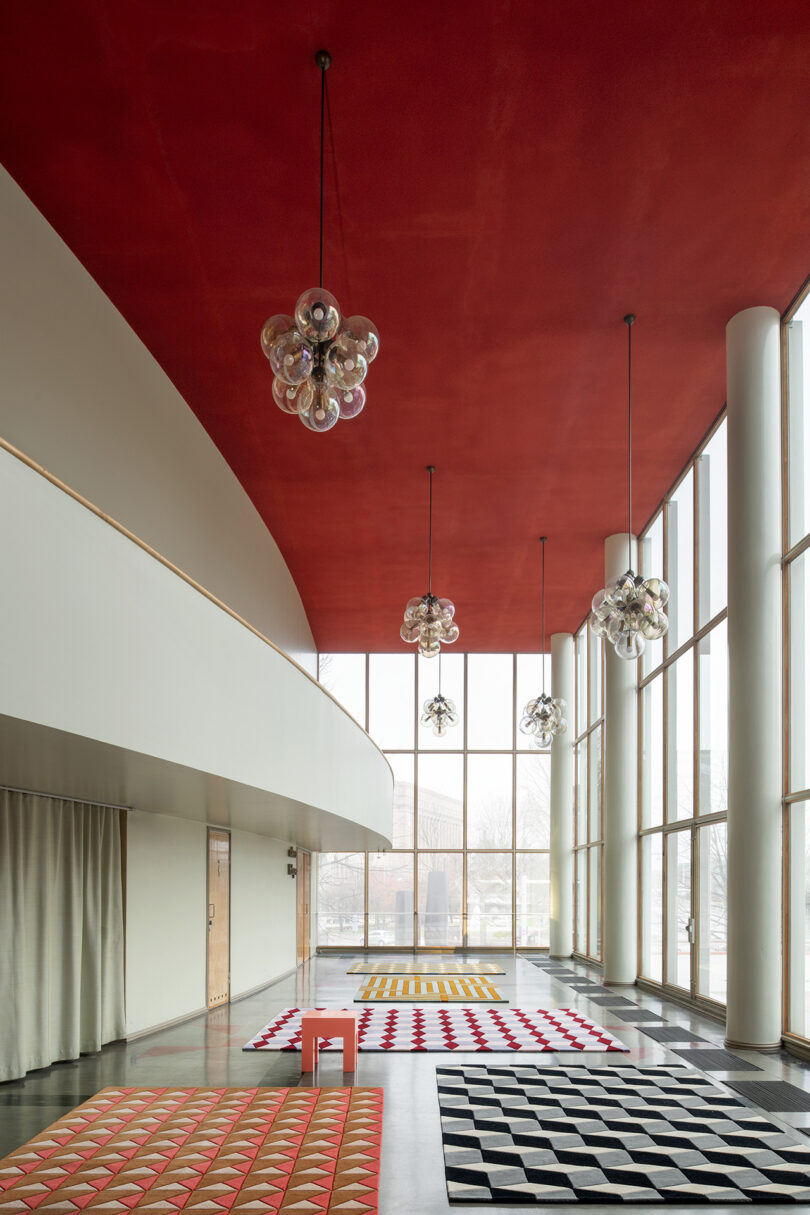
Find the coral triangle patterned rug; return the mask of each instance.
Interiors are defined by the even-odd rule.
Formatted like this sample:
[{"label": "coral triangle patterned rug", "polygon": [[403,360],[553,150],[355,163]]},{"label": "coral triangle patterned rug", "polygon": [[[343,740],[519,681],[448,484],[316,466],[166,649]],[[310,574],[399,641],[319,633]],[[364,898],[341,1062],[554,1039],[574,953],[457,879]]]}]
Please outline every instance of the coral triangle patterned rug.
[{"label": "coral triangle patterned rug", "polygon": [[414,961],[357,961],[348,969],[347,973],[409,975],[413,974],[424,975],[501,975],[506,973],[502,967],[493,962],[475,962],[418,960]]},{"label": "coral triangle patterned rug", "polygon": [[673,1065],[640,1068],[622,1065],[589,1068],[565,1063],[550,1067],[438,1067],[437,1073],[448,1196],[452,1202],[539,1203],[577,1202],[807,1202],[810,1198],[810,1147],[766,1118],[760,1111],[731,1098],[698,1073]]},{"label": "coral triangle patterned rug", "polygon": [[[501,1052],[524,1051],[627,1051],[627,1047],[607,1031],[579,1013],[563,1009],[528,1011],[512,1008],[377,1008],[372,1006],[358,1011],[358,1044],[361,1051]],[[242,1049],[301,1051],[301,1009],[286,1008]],[[320,1039],[321,1050],[342,1050],[342,1040]]]},{"label": "coral triangle patterned rug", "polygon": [[406,1002],[509,1003],[485,976],[463,976],[383,975],[370,975],[365,981],[354,997],[354,1002],[371,1001]]},{"label": "coral triangle patterned rug", "polygon": [[94,1215],[120,1215],[130,1210],[167,1215],[185,1208],[206,1215],[281,1213],[291,1211],[377,1213],[383,1093],[377,1088],[160,1088],[105,1088],[0,1162],[0,1212],[24,1212],[38,1208],[63,1215],[86,1210]]}]

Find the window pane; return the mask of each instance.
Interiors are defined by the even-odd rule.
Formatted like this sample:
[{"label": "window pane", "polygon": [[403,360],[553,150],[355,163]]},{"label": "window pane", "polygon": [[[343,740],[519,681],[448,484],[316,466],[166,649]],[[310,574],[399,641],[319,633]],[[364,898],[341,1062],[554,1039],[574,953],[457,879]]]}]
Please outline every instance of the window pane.
[{"label": "window pane", "polygon": [[[526,706],[528,701],[540,695],[543,689],[543,666],[545,670],[545,686],[547,694],[551,695],[551,666],[550,655],[546,655],[542,667],[540,654],[517,654],[517,669],[515,703],[516,720],[518,727]],[[517,728],[516,745],[519,750],[534,750],[533,736],[524,734]]]},{"label": "window pane", "polygon": [[683,830],[666,836],[667,906],[667,940],[666,981],[689,991],[691,982],[691,945],[689,937],[689,927],[691,920],[691,831]]},{"label": "window pane", "polygon": [[412,749],[414,745],[415,692],[414,687],[414,655],[384,654],[372,654],[369,658],[369,733],[382,749]]},{"label": "window pane", "polygon": [[588,875],[589,889],[589,933],[588,950],[589,956],[597,959],[601,958],[601,881],[602,849],[600,845],[588,849],[589,863]]},{"label": "window pane", "polygon": [[795,544],[810,531],[810,494],[807,487],[810,476],[810,297],[803,302],[786,328],[788,402],[789,520],[790,545]]},{"label": "window pane", "polygon": [[463,780],[463,755],[419,755],[418,826],[418,846],[422,848],[453,848],[462,846]]},{"label": "window pane", "polygon": [[364,905],[365,853],[321,853],[319,858],[318,869],[317,938],[319,945],[364,945]]},{"label": "window pane", "polygon": [[701,814],[726,812],[728,807],[728,657],[727,626],[724,620],[698,643],[699,711],[699,754],[698,758],[699,790],[698,810]]},{"label": "window pane", "polygon": [[549,947],[549,854],[518,855],[516,861],[516,947]]},{"label": "window pane", "polygon": [[397,848],[412,848],[414,843],[414,803],[415,797],[414,774],[414,755],[391,754],[386,757],[394,772],[393,825],[392,847]]},{"label": "window pane", "polygon": [[694,720],[693,708],[694,692],[693,681],[694,663],[693,652],[691,648],[667,671],[667,817],[669,821],[692,816],[694,811],[693,800]]},{"label": "window pane", "polygon": [[641,837],[641,945],[640,972],[643,977],[659,983],[663,982],[663,834]]},{"label": "window pane", "polygon": [[789,611],[790,751],[790,791],[800,791],[810,786],[810,713],[807,708],[810,685],[810,552],[805,552],[789,565]]},{"label": "window pane", "polygon": [[512,947],[512,853],[469,853],[467,863],[467,910],[468,944],[476,946]]},{"label": "window pane", "polygon": [[602,715],[602,674],[604,647],[603,640],[588,630],[590,684],[588,724],[593,724]]},{"label": "window pane", "polygon": [[468,655],[468,745],[469,749],[513,749],[513,699],[512,676],[513,660],[511,655],[500,654],[488,655]]},{"label": "window pane", "polygon": [[420,749],[435,750],[462,750],[464,746],[464,655],[459,653],[443,653],[439,660],[417,656],[418,688],[418,708],[420,720],[424,709],[424,702],[433,698],[439,690],[439,674],[441,670],[441,690],[444,697],[454,702],[458,719],[457,725],[447,728],[447,733],[441,737],[435,736],[431,727],[419,725],[417,733],[417,745]]},{"label": "window pane", "polygon": [[588,749],[588,742],[586,737],[575,747],[576,779],[576,843],[579,847],[587,842],[587,822],[588,800],[587,775]]},{"label": "window pane", "polygon": [[703,625],[715,616],[727,604],[727,474],[726,425],[725,420],[719,427],[696,462],[698,481],[698,582],[699,626]]},{"label": "window pane", "polygon": [[[639,559],[640,571],[645,578],[664,578],[663,512],[659,512],[641,539]],[[662,662],[664,654],[663,645],[647,644],[641,659],[641,676],[648,674]]]},{"label": "window pane", "polygon": [[512,755],[469,755],[467,761],[467,847],[486,848],[512,847]]},{"label": "window pane", "polygon": [[418,858],[418,878],[419,946],[453,947],[462,945],[462,921],[461,910],[462,888],[462,857],[460,853],[450,854],[422,853]]},{"label": "window pane", "polygon": [[788,936],[789,948],[788,971],[788,1008],[787,1027],[789,1031],[810,1038],[810,802],[800,802],[789,806],[789,833]]},{"label": "window pane", "polygon": [[550,754],[539,753],[532,755],[518,755],[517,760],[517,847],[548,849],[550,845]]},{"label": "window pane", "polygon": [[663,718],[663,676],[659,675],[642,689],[640,697],[641,731],[641,821],[644,828],[663,824],[663,787],[664,783],[663,742],[664,727]]},{"label": "window pane", "polygon": [[587,949],[586,890],[587,870],[587,849],[579,849],[575,855],[575,951],[581,954],[585,954]]},{"label": "window pane", "polygon": [[694,583],[693,564],[693,475],[691,469],[677,488],[667,507],[667,569],[666,580],[670,589],[670,597],[667,611],[669,618],[669,630],[667,636],[667,652],[671,653],[692,635],[694,619],[693,604]]},{"label": "window pane", "polygon": [[594,842],[602,839],[602,728],[598,727],[589,736],[589,842]]},{"label": "window pane", "polygon": [[576,667],[576,737],[580,736],[587,727],[587,663],[588,649],[587,628],[586,624],[576,636],[575,643]]},{"label": "window pane", "polygon": [[698,971],[697,992],[724,1004],[726,999],[727,909],[727,825],[723,822],[701,827],[698,832]]},{"label": "window pane", "polygon": [[365,654],[333,654],[325,653],[319,655],[319,681],[346,709],[365,729],[366,715],[366,663]]},{"label": "window pane", "polygon": [[369,902],[368,943],[369,947],[382,946],[413,946],[413,884],[414,878],[413,853],[371,853],[369,857],[368,896]]}]

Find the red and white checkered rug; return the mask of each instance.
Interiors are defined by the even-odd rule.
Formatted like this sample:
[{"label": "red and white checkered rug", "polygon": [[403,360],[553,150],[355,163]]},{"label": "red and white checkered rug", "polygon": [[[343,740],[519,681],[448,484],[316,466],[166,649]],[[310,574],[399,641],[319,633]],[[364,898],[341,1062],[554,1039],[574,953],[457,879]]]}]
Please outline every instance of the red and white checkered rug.
[{"label": "red and white checkered rug", "polygon": [[[371,1006],[358,1011],[358,1044],[361,1051],[501,1052],[524,1051],[627,1051],[627,1047],[605,1029],[579,1013],[568,1009],[526,1011],[515,1008],[420,1007],[384,1008]],[[285,1008],[246,1045],[243,1050],[275,1050],[300,1051],[302,1009]],[[322,1039],[319,1044],[321,1050],[342,1050],[342,1040]]]}]

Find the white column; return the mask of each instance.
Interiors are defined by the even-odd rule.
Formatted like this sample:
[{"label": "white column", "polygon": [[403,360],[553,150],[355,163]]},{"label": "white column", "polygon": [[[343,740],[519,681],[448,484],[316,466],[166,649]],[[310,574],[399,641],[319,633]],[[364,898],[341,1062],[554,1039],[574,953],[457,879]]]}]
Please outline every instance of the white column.
[{"label": "white column", "polygon": [[726,329],[728,433],[728,626],[729,661],[728,932],[727,1044],[738,1047],[773,1048],[779,1045],[781,1030],[781,785],[782,736],[781,663],[780,316],[772,307],[754,307],[734,315]]},{"label": "white column", "polygon": [[[637,975],[637,662],[619,658],[611,644],[605,642],[605,698],[603,771],[604,791],[604,880],[602,942],[604,983],[616,985],[633,985]],[[628,555],[628,534],[608,536],[605,542],[605,585],[628,570],[628,556],[636,573],[637,545],[634,537]]]},{"label": "white column", "polygon": [[575,733],[574,708],[574,639],[571,633],[556,633],[551,635],[551,693],[553,698],[562,698],[567,705],[568,728],[566,733],[555,738],[551,751],[550,808],[550,957],[570,957],[573,951],[574,813],[574,779],[573,738]]}]

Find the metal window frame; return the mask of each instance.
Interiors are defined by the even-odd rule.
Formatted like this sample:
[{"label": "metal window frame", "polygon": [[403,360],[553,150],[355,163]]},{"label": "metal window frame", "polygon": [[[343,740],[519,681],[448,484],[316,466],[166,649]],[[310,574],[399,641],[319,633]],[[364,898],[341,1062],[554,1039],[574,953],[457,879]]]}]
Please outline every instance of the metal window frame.
[{"label": "metal window frame", "polygon": [[[414,901],[413,945],[409,946],[369,946],[369,884],[374,852],[352,853],[363,856],[363,923],[362,948],[372,954],[376,951],[410,953],[440,949],[452,952],[473,948],[480,952],[543,948],[518,945],[517,870],[519,856],[550,856],[550,848],[534,848],[518,847],[517,827],[518,759],[522,756],[549,755],[548,751],[518,745],[517,675],[519,652],[511,653],[511,748],[469,748],[469,653],[463,656],[463,717],[460,746],[451,748],[428,748],[420,746],[419,667],[417,654],[401,655],[413,663],[413,747],[383,747],[385,756],[405,755],[413,757],[414,785],[411,845],[384,850],[386,855],[412,856]],[[502,755],[511,757],[511,847],[485,848],[468,846],[468,757],[477,755]],[[419,766],[421,756],[460,756],[462,760],[462,822],[461,847],[419,847]],[[512,936],[510,946],[469,945],[468,878],[468,856],[473,855],[510,855]],[[423,855],[455,855],[461,857],[461,909],[462,933],[460,946],[432,946],[419,943],[419,856]],[[371,697],[371,659],[376,653],[366,652],[365,657],[365,702],[364,723],[367,733],[370,725]],[[317,945],[317,951],[325,954],[344,951],[346,946]],[[547,655],[538,653],[526,657],[547,659]]]}]

